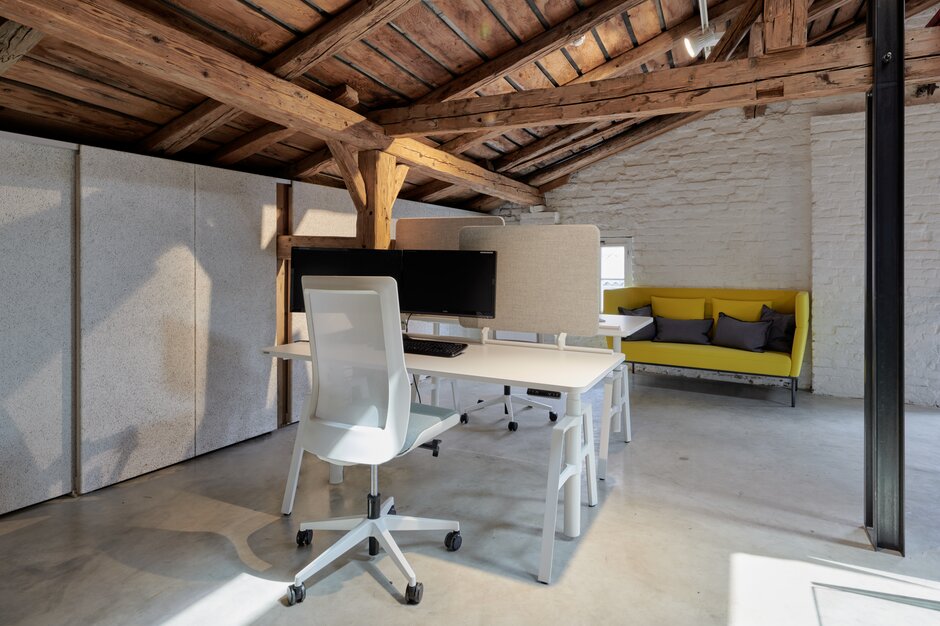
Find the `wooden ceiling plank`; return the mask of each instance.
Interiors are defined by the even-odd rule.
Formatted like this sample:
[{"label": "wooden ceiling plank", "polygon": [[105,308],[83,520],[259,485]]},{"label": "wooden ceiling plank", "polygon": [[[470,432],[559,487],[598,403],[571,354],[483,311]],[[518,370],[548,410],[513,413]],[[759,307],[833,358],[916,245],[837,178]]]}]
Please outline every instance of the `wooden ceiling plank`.
[{"label": "wooden ceiling plank", "polygon": [[0,102],[4,108],[8,108],[35,116],[68,123],[78,128],[106,129],[108,132],[105,138],[111,142],[125,140],[137,136],[153,127],[153,125],[106,110],[74,101],[69,98],[4,79],[0,79]]},{"label": "wooden ceiling plank", "polygon": [[11,20],[7,20],[0,25],[0,77],[27,54],[41,40],[43,35],[40,31],[25,26]]},{"label": "wooden ceiling plank", "polygon": [[[938,0],[906,0],[904,4],[905,12],[905,18],[910,18],[938,4]],[[854,26],[842,32],[836,38],[824,38],[825,40],[835,42],[849,40],[865,36],[866,30],[866,24],[864,18]]]},{"label": "wooden ceiling plank", "polygon": [[220,98],[229,105],[296,130],[332,140],[340,140],[359,148],[383,148],[398,160],[437,178],[466,186],[481,193],[492,193],[523,204],[539,204],[543,197],[533,188],[413,140],[392,140],[377,126],[356,113],[297,87],[231,55],[155,21],[145,14],[115,0],[0,0],[0,13],[27,25],[42,24],[46,35],[85,45],[93,51],[132,66],[143,72],[170,80],[188,88]]},{"label": "wooden ceiling plank", "polygon": [[295,36],[290,30],[270,19],[239,0],[166,0],[169,5],[179,7],[222,32],[235,37],[264,53],[270,54],[275,52],[291,42]]},{"label": "wooden ceiling plank", "polygon": [[285,140],[294,135],[297,131],[272,123],[267,123],[221,147],[212,157],[212,161],[218,165],[233,165],[272,145]]},{"label": "wooden ceiling plank", "polygon": [[856,0],[822,0],[812,3],[808,10],[807,22],[813,22],[832,13],[843,6],[844,6]]},{"label": "wooden ceiling plank", "polygon": [[469,95],[481,86],[518,69],[534,61],[548,53],[559,49],[572,42],[598,24],[638,4],[643,0],[601,0],[601,1],[577,13],[562,23],[536,36],[494,59],[478,66],[447,84],[432,91],[418,101],[422,103],[444,101]]},{"label": "wooden ceiling plank", "polygon": [[202,95],[174,84],[137,71],[130,67],[59,39],[46,38],[31,51],[29,57],[60,69],[86,78],[172,107],[180,111],[186,111],[205,99]]},{"label": "wooden ceiling plank", "polygon": [[27,56],[6,72],[5,77],[83,102],[141,119],[154,124],[164,124],[180,114],[180,109],[160,103],[94,80],[81,75],[75,74]]},{"label": "wooden ceiling plank", "polygon": [[385,24],[413,6],[419,0],[360,0],[313,32],[297,41],[265,64],[264,68],[287,80],[292,80],[304,74],[323,60],[340,52],[369,34],[372,30]]},{"label": "wooden ceiling plank", "polygon": [[[361,0],[353,6],[311,33],[301,38],[276,55],[261,67],[285,80],[293,80],[301,76],[315,65],[339,52],[348,45],[364,37],[372,28],[385,23],[413,5],[418,0]],[[214,129],[232,120],[240,112],[236,109],[210,100],[202,103],[165,127],[160,129],[139,144],[144,151],[171,154],[178,152]]]}]

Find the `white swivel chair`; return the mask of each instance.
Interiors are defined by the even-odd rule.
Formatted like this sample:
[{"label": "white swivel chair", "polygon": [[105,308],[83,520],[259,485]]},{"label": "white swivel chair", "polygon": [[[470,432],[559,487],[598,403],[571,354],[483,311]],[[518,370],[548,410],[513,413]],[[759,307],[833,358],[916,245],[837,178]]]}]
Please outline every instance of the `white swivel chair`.
[{"label": "white swivel chair", "polygon": [[310,545],[314,530],[345,530],[349,532],[300,571],[288,589],[287,602],[292,605],[305,599],[304,581],[360,543],[369,540],[369,555],[376,555],[380,544],[409,580],[405,596],[409,604],[419,604],[424,590],[389,531],[439,530],[448,532],[444,541],[448,551],[458,550],[462,542],[458,522],[395,515],[393,497],[380,503],[376,466],[416,449],[459,422],[456,411],[410,402],[410,387],[403,354],[396,282],[390,277],[331,277],[309,276],[302,279],[312,361],[313,382],[297,432],[282,508],[284,515],[292,512],[302,456],[307,451],[332,464],[344,465],[363,464],[371,467],[371,485],[365,515],[301,523],[297,538],[298,545]]}]

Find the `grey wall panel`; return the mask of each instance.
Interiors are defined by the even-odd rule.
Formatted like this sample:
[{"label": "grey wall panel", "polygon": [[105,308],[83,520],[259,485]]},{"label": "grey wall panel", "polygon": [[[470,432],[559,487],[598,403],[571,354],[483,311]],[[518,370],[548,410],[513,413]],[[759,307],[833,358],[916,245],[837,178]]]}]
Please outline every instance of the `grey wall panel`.
[{"label": "grey wall panel", "polygon": [[72,286],[72,214],[75,153],[70,150],[0,138],[0,151],[4,155],[0,168],[0,375],[0,514],[70,492],[72,471],[71,338]]},{"label": "grey wall panel", "polygon": [[194,412],[194,167],[188,164],[85,147],[80,151],[80,298],[81,302],[80,397],[81,492],[87,492],[194,456]]},{"label": "grey wall panel", "polygon": [[201,166],[196,168],[196,451],[200,454],[277,429],[275,360],[262,356],[261,349],[275,342],[275,277],[276,179]]}]

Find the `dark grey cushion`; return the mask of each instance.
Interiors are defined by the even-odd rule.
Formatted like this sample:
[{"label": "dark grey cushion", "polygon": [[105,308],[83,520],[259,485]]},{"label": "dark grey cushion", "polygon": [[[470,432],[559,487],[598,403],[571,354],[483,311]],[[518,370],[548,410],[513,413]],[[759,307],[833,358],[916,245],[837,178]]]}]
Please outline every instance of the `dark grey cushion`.
[{"label": "dark grey cushion", "polygon": [[655,317],[656,334],[653,341],[695,344],[710,344],[708,334],[712,326],[713,319],[691,320],[679,320],[662,317]]},{"label": "dark grey cushion", "polygon": [[763,352],[771,322],[769,321],[748,322],[737,319],[720,312],[711,344],[720,346],[754,352]]},{"label": "dark grey cushion", "polygon": [[771,325],[769,329],[765,346],[766,350],[791,353],[795,330],[795,315],[782,313],[776,311],[763,304],[760,317],[760,321],[770,321]]},{"label": "dark grey cushion", "polygon": [[[624,341],[646,341],[653,340],[655,335],[655,322],[646,326],[629,336],[623,338]],[[631,316],[643,316],[648,317],[652,316],[652,311],[651,304],[633,309],[627,309],[623,307],[618,307],[620,315]]]}]

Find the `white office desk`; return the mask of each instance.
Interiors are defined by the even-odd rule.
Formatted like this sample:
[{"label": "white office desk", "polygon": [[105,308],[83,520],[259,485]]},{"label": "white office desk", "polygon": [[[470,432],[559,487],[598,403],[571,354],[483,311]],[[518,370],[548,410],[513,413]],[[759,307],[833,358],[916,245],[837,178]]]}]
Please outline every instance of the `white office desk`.
[{"label": "white office desk", "polygon": [[[434,377],[471,380],[488,383],[545,389],[567,393],[566,415],[553,426],[551,457],[549,461],[545,516],[543,522],[542,548],[538,578],[543,583],[550,583],[559,488],[564,487],[564,533],[571,538],[580,534],[581,477],[584,456],[590,453],[590,461],[594,460],[594,446],[589,407],[582,411],[581,396],[605,378],[623,362],[623,354],[598,351],[585,352],[573,348],[561,350],[548,344],[545,348],[494,344],[469,344],[464,353],[453,358],[405,354],[406,367],[414,374],[424,374]],[[277,358],[310,360],[309,342],[298,342],[263,349],[264,353]],[[589,506],[597,504],[596,481],[593,467],[588,463]]]}]

